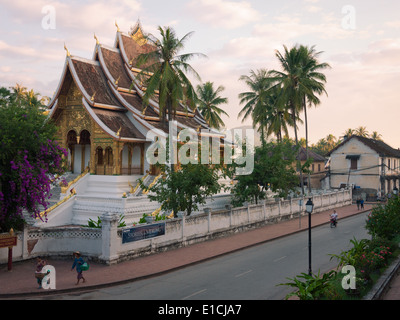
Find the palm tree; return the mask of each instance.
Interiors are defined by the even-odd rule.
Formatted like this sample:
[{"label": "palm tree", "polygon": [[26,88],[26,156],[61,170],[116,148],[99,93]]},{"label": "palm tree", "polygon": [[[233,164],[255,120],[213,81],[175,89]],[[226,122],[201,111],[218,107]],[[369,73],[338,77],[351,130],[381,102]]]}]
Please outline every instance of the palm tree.
[{"label": "palm tree", "polygon": [[228,103],[228,99],[218,96],[225,89],[223,86],[219,86],[215,91],[212,82],[208,82],[197,86],[197,108],[207,122],[209,126],[218,130],[225,125],[220,116],[223,114],[229,117],[229,115],[225,111],[218,107],[219,105]]},{"label": "palm tree", "polygon": [[[244,105],[237,117],[242,117],[242,122],[244,122],[247,118],[251,116],[253,121],[253,128],[260,122],[260,119],[254,119],[254,113],[256,109],[263,109],[265,102],[265,95],[266,91],[270,88],[270,83],[268,80],[268,69],[259,69],[255,71],[251,70],[249,76],[243,74],[239,79],[240,81],[244,81],[250,91],[240,93],[238,96],[240,100],[239,103]],[[265,137],[264,130],[265,126],[261,124],[260,128],[261,134],[261,140],[264,145],[265,143]]]},{"label": "palm tree", "polygon": [[359,136],[365,137],[369,137],[369,134],[366,128],[367,127],[361,126],[356,129],[355,130],[355,134]]},{"label": "palm tree", "polygon": [[371,139],[382,141],[382,135],[377,132],[378,131],[373,131],[371,135]]},{"label": "palm tree", "polygon": [[[266,96],[265,103],[259,107],[255,108],[253,115],[253,121],[259,125],[259,131],[262,130],[266,132],[266,136],[269,136],[273,134],[276,136],[278,142],[282,142],[284,136],[289,136],[288,126],[293,126],[293,121],[288,109],[285,105],[281,105],[277,103],[277,101],[279,94],[280,88],[274,87]],[[300,118],[296,120],[301,121]]]},{"label": "palm tree", "polygon": [[332,134],[328,134],[326,138],[325,139],[326,142],[328,146],[329,150],[333,149],[337,143],[337,141],[336,137]]},{"label": "palm tree", "polygon": [[199,53],[193,53],[179,54],[183,50],[186,42],[193,33],[193,32],[188,33],[180,39],[178,39],[175,32],[171,27],[158,27],[161,36],[160,40],[147,36],[146,38],[151,45],[155,48],[153,51],[139,55],[138,60],[138,66],[146,66],[139,75],[139,78],[145,82],[146,86],[146,92],[143,97],[143,101],[144,105],[148,105],[149,99],[158,95],[160,111],[160,117],[163,121],[166,128],[168,126],[167,121],[172,120],[175,116],[178,105],[183,101],[188,104],[193,110],[195,106],[196,96],[195,90],[185,73],[191,73],[197,80],[201,80],[198,74],[188,62],[191,59],[196,56],[205,56]]},{"label": "palm tree", "polygon": [[350,128],[349,128],[342,134],[346,137],[349,137],[355,134],[355,130]]},{"label": "palm tree", "polygon": [[[304,92],[303,97],[303,107],[305,120],[306,152],[306,156],[308,161],[308,130],[307,107],[307,101],[310,108],[312,105],[316,106],[320,104],[320,99],[316,96],[324,93],[327,95],[324,84],[326,83],[326,76],[320,71],[331,67],[328,63],[319,63],[318,56],[323,52],[316,52],[314,46],[310,47],[305,46],[301,45],[299,48],[300,54],[302,56],[303,64],[302,68],[303,75],[303,79],[300,84],[303,88]],[[311,193],[310,175],[308,175],[308,182],[309,190]]]},{"label": "palm tree", "polygon": [[[296,45],[289,50],[285,45],[283,54],[276,50],[276,56],[279,60],[282,71],[271,70],[272,79],[282,88],[281,95],[282,103],[287,104],[291,111],[295,135],[296,144],[298,147],[298,138],[296,122],[299,112],[304,109],[305,116],[306,138],[306,154],[308,158],[308,135],[307,112],[306,114],[307,104],[310,106],[320,104],[319,95],[326,92],[324,85],[326,82],[326,76],[318,71],[331,67],[326,63],[319,63],[317,59],[321,52],[316,52],[314,47],[300,46]],[[302,172],[299,167],[302,192],[304,195],[304,189],[303,185]]]},{"label": "palm tree", "polygon": [[17,83],[15,87],[11,87],[12,91],[12,94],[16,102],[18,102],[25,98],[27,93],[27,88]]}]

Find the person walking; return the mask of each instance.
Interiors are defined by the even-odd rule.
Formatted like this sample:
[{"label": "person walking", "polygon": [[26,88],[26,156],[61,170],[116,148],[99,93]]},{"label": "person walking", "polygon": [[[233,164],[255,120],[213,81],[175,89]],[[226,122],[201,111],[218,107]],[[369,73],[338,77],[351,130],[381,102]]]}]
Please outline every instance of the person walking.
[{"label": "person walking", "polygon": [[43,267],[47,264],[45,260],[44,260],[39,257],[37,257],[36,262],[35,278],[37,279],[37,282],[39,286],[38,289],[41,289],[42,287],[42,280],[45,275],[42,271]]},{"label": "person walking", "polygon": [[77,282],[76,284],[77,286],[82,278],[84,284],[86,281],[83,275],[81,267],[85,262],[81,256],[80,252],[78,251],[77,251],[73,253],[74,257],[74,261],[72,266],[71,271],[75,268],[76,268],[77,274]]},{"label": "person walking", "polygon": [[364,200],[362,197],[360,200],[361,209],[364,209]]}]

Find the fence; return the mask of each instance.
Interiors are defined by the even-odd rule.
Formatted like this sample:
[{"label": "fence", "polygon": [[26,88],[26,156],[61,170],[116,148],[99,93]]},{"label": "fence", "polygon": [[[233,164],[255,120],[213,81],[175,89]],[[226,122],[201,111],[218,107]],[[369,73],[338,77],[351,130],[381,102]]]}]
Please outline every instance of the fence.
[{"label": "fence", "polygon": [[[296,218],[305,213],[305,199],[290,199],[292,200],[265,202],[237,208],[228,208],[216,212],[206,209],[204,213],[165,220],[165,234],[154,238],[126,243],[122,243],[122,232],[127,228],[118,228],[119,214],[110,212],[102,215],[102,229],[74,226],[40,228],[28,227],[22,232],[18,233],[18,244],[13,250],[13,261],[28,259],[38,256],[48,256],[60,258],[65,257],[70,257],[72,252],[78,250],[85,256],[92,260],[98,261],[108,264],[116,263],[140,256],[168,250],[227,235],[231,233],[285,220]],[[314,207],[313,213],[352,204],[352,190],[344,190],[339,192],[316,195],[312,196]],[[0,249],[0,263],[7,263],[7,249]],[[300,206],[299,200],[303,200]]]}]

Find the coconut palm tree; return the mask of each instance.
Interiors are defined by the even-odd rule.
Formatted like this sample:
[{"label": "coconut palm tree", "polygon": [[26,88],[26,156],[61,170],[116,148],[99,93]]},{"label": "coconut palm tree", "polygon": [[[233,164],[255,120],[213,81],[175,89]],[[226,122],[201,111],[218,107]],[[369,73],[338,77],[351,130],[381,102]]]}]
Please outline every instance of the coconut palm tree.
[{"label": "coconut palm tree", "polygon": [[[259,131],[264,130],[267,137],[273,134],[276,136],[278,142],[282,142],[284,136],[289,136],[288,126],[293,126],[293,121],[288,109],[285,105],[281,105],[277,103],[277,101],[279,94],[280,88],[275,87],[267,94],[265,99],[265,103],[254,109],[253,114],[253,121],[259,125]],[[299,122],[302,120],[298,119],[296,120]]]},{"label": "coconut palm tree", "polygon": [[139,75],[139,78],[145,83],[146,91],[143,97],[143,101],[144,105],[148,105],[150,97],[158,96],[160,111],[160,117],[163,121],[166,128],[168,126],[167,121],[172,120],[175,116],[178,105],[183,101],[192,109],[195,107],[196,95],[195,91],[186,73],[192,74],[196,79],[200,81],[200,76],[188,62],[188,61],[196,56],[204,56],[203,54],[197,53],[191,53],[181,54],[186,42],[194,32],[188,33],[180,39],[176,35],[175,31],[169,27],[158,27],[161,37],[160,39],[156,39],[151,36],[147,36],[148,43],[154,47],[153,51],[138,56],[138,67],[146,66]]},{"label": "coconut palm tree", "polygon": [[[279,103],[284,103],[290,108],[293,121],[296,145],[298,145],[298,138],[296,122],[300,111],[304,110],[305,116],[306,138],[306,153],[308,157],[308,133],[307,114],[306,112],[307,106],[318,105],[320,102],[318,95],[326,93],[324,86],[326,79],[325,75],[319,71],[330,67],[327,63],[319,63],[318,58],[321,52],[316,52],[314,47],[300,46],[296,45],[289,50],[285,45],[283,53],[276,51],[276,56],[280,64],[282,71],[271,70],[272,80],[282,88],[280,98],[284,100]],[[304,193],[302,174],[302,170],[298,167],[300,174],[301,185],[303,194]]]},{"label": "coconut palm tree", "polygon": [[[270,87],[270,83],[268,80],[268,69],[259,69],[255,71],[251,70],[249,76],[243,74],[239,79],[240,81],[244,81],[250,91],[243,92],[238,95],[240,104],[244,104],[244,106],[239,113],[237,117],[242,117],[242,122],[244,122],[247,118],[252,117],[253,123],[253,127],[256,127],[257,123],[260,122],[260,119],[254,119],[254,111],[257,109],[263,109],[265,105],[265,98],[266,92]],[[261,140],[264,145],[265,142],[265,136],[264,132],[265,126],[261,124],[260,128],[261,134]]]},{"label": "coconut palm tree", "polygon": [[382,141],[382,135],[377,132],[378,131],[373,131],[370,137],[371,137],[371,139]]},{"label": "coconut palm tree", "polygon": [[355,130],[350,128],[349,128],[342,134],[346,137],[349,137],[355,134]]},{"label": "coconut palm tree", "polygon": [[332,134],[328,134],[325,139],[326,142],[328,146],[329,150],[333,149],[337,143],[337,141],[336,137]]},{"label": "coconut palm tree", "polygon": [[365,126],[359,126],[359,127],[355,129],[355,134],[359,136],[365,137],[369,137],[369,134]]},{"label": "coconut palm tree", "polygon": [[11,87],[12,90],[12,94],[16,102],[18,102],[26,98],[27,90],[27,88],[17,83],[16,83],[15,87]]},{"label": "coconut palm tree", "polygon": [[[303,97],[303,105],[305,124],[306,155],[308,161],[308,130],[307,107],[317,106],[320,104],[320,100],[317,96],[325,93],[327,96],[327,93],[325,89],[326,77],[321,71],[330,67],[329,63],[319,63],[318,58],[322,52],[315,52],[315,46],[310,47],[301,45],[299,48],[300,54],[302,57],[302,65],[303,79],[300,83],[304,90]],[[311,192],[310,175],[308,177],[309,182],[308,184],[310,193]]]},{"label": "coconut palm tree", "polygon": [[218,96],[225,88],[222,86],[220,86],[215,90],[212,82],[207,82],[197,86],[197,103],[196,101],[197,108],[207,122],[209,126],[218,130],[225,125],[223,121],[220,116],[223,114],[229,117],[229,115],[222,109],[217,106],[228,103],[228,99]]}]

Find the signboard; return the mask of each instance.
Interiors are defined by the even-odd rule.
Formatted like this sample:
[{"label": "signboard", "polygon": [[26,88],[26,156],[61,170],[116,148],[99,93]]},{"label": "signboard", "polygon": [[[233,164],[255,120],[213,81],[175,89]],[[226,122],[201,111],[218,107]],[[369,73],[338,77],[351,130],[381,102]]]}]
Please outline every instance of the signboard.
[{"label": "signboard", "polygon": [[12,269],[12,247],[17,245],[17,236],[14,235],[14,232],[11,228],[9,233],[6,233],[0,234],[0,248],[7,248],[8,246],[8,271],[11,271]]},{"label": "signboard", "polygon": [[15,236],[8,234],[3,234],[5,235],[0,234],[0,248],[3,248],[15,246],[17,245],[17,236]]},{"label": "signboard", "polygon": [[139,226],[123,230],[122,233],[122,244],[127,243],[135,241],[143,240],[160,236],[165,235],[165,222],[160,222],[162,223],[156,223],[147,225]]}]

